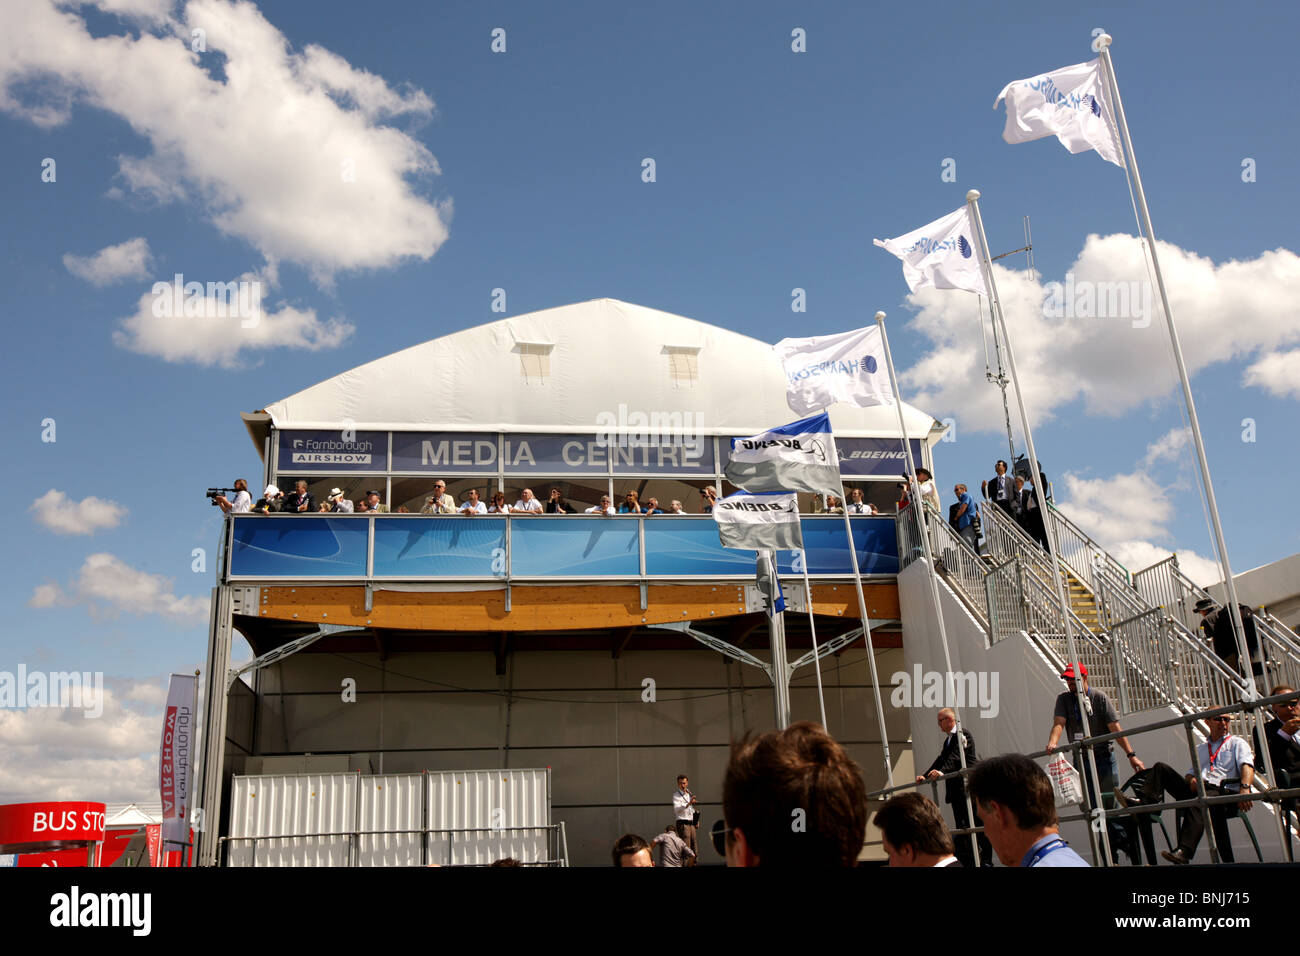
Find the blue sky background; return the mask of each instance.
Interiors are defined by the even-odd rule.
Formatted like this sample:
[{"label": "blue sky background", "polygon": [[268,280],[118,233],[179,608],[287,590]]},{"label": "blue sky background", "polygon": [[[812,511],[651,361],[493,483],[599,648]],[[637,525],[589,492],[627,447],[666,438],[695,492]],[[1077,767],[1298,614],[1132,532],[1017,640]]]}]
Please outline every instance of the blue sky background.
[{"label": "blue sky background", "polygon": [[[346,369],[427,339],[492,320],[491,290],[506,289],[509,315],[606,296],[685,315],[773,342],[789,334],[829,333],[865,324],[883,308],[900,371],[923,359],[932,342],[914,329],[899,262],[870,241],[904,233],[961,205],[967,188],[979,187],[989,244],[995,252],[1022,246],[1022,215],[1031,215],[1038,271],[1060,280],[1091,234],[1135,233],[1123,172],[1091,153],[1072,156],[1051,139],[1010,147],[992,100],[1006,82],[1089,59],[1092,28],[1107,28],[1159,238],[1218,263],[1293,247],[1298,165],[1294,54],[1300,11],[1287,5],[1092,4],[1086,13],[1034,4],[690,4],[265,4],[262,13],[296,51],[316,43],[400,90],[410,83],[438,104],[432,116],[388,120],[436,155],[442,174],[409,179],[419,197],[455,203],[448,241],[430,259],[335,274],[330,286],[301,264],[282,260],[272,300],[349,321],[356,331],[337,349],[266,348],[240,354],[237,368],[168,361],[115,346],[112,334],[156,279],[228,280],[263,266],[263,255],[245,239],[220,233],[201,199],[160,203],[122,188],[116,156],[149,154],[152,146],[126,119],[79,97],[67,122],[46,128],[13,111],[0,111],[0,205],[5,209],[0,277],[10,345],[0,356],[11,514],[0,598],[10,610],[0,642],[0,667],[101,670],[122,681],[161,684],[167,671],[192,671],[203,659],[207,624],[83,601],[30,608],[34,588],[51,583],[67,591],[89,553],[109,552],[134,570],[171,579],[175,595],[205,598],[212,584],[219,519],[201,492],[243,474],[256,483],[259,459],[238,416]],[[1300,551],[1283,486],[1297,468],[1296,398],[1242,384],[1247,358],[1229,358],[1198,371],[1193,382],[1235,570],[1243,570]],[[1105,417],[1070,402],[1035,429],[1048,474],[1104,478],[1136,470],[1150,444],[1179,423],[1173,364],[1148,370],[1170,385],[1163,398]],[[88,536],[52,534],[26,509],[48,490],[115,500],[128,510],[122,525]],[[926,406],[937,417],[956,417],[959,439],[936,450],[940,487],[983,479],[1006,444],[997,432],[964,427],[961,408]],[[1159,546],[1212,554],[1186,453],[1159,476],[1176,507]],[[147,276],[96,287],[69,274],[63,255],[87,256],[133,237],[146,237],[154,257]],[[84,7],[93,36],[136,32],[139,25]],[[47,97],[49,79],[25,78],[9,91],[20,102]],[[208,572],[190,572],[194,547],[208,548]],[[507,53],[490,52],[492,28],[507,29]],[[806,289],[807,314],[791,314],[792,288]],[[792,28],[807,30],[807,53],[791,53]],[[41,182],[42,158],[57,159],[57,183]],[[657,183],[641,182],[641,158],[656,159]],[[1257,160],[1258,182],[1242,183],[1242,157]],[[1278,313],[1297,325],[1294,299],[1277,298]],[[1255,418],[1259,440],[1243,444],[1241,420]],[[41,442],[43,418],[57,420],[57,443]],[[940,181],[943,158],[956,159],[957,182]]]}]

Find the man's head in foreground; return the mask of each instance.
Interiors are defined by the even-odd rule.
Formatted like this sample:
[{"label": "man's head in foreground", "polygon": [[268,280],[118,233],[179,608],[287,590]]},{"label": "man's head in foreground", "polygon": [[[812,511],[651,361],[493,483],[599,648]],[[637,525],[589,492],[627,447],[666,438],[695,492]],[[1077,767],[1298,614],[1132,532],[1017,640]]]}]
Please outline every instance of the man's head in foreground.
[{"label": "man's head in foreground", "polygon": [[619,867],[649,867],[654,865],[650,846],[644,839],[634,834],[626,834],[615,843],[612,852],[613,865]]},{"label": "man's head in foreground", "polygon": [[1024,855],[1037,840],[1058,830],[1058,820],[1051,783],[1046,773],[1032,760],[1020,754],[1004,754],[981,761],[969,775],[969,793],[989,840],[1002,863],[1007,866],[1019,866]]},{"label": "man's head in foreground", "polygon": [[874,821],[882,835],[882,843],[891,867],[931,867],[943,859],[955,855],[952,838],[938,806],[922,794],[912,792],[899,795],[886,802],[876,814]]},{"label": "man's head in foreground", "polygon": [[866,789],[859,767],[819,724],[801,721],[782,731],[775,731],[734,744],[723,782],[723,810],[726,823],[726,857],[729,866],[837,867],[855,865],[864,843],[866,824]]}]

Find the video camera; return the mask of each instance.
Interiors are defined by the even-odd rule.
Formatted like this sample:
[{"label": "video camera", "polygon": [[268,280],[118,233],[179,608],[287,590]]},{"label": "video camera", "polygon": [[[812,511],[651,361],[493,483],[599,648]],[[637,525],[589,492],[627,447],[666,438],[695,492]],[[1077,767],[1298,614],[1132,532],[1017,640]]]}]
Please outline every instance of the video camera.
[{"label": "video camera", "polygon": [[206,496],[209,500],[211,506],[219,506],[219,504],[215,499],[220,496],[228,496],[228,494],[236,492],[235,488],[209,488],[206,492]]}]

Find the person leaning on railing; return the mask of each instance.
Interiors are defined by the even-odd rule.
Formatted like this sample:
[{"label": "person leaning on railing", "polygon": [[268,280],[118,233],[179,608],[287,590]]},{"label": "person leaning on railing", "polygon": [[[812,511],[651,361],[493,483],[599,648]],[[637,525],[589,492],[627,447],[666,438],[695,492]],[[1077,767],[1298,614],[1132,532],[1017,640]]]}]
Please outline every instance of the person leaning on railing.
[{"label": "person leaning on railing", "polygon": [[[1229,733],[1231,714],[1207,718],[1211,737],[1198,745],[1197,752],[1200,774],[1198,778],[1195,766],[1182,775],[1167,763],[1156,762],[1137,792],[1142,803],[1158,803],[1166,792],[1177,801],[1194,799],[1202,785],[1206,796],[1249,792],[1253,781],[1253,756],[1245,740]],[[1178,846],[1174,851],[1164,850],[1161,855],[1172,863],[1183,865],[1191,862],[1204,831],[1204,816],[1199,805],[1183,809],[1183,821],[1178,830]],[[1252,801],[1245,800],[1233,805],[1217,804],[1209,807],[1216,845],[1222,862],[1235,863],[1227,820],[1251,809]],[[1128,805],[1130,801],[1117,791],[1121,804]]]}]

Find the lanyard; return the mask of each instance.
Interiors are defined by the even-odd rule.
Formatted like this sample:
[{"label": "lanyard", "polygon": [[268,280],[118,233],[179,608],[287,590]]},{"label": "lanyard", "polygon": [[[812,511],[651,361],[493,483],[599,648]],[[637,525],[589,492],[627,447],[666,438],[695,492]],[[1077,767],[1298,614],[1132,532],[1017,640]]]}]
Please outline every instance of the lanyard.
[{"label": "lanyard", "polygon": [[1058,837],[1040,847],[1034,854],[1027,865],[1029,867],[1035,866],[1041,859],[1062,848],[1068,845],[1064,840]]},{"label": "lanyard", "polygon": [[1207,741],[1207,753],[1209,754],[1210,764],[1208,770],[1213,770],[1218,753],[1221,752],[1224,745],[1231,736],[1231,734],[1225,734],[1223,739],[1218,748],[1211,753],[1209,750],[1209,745]]}]

